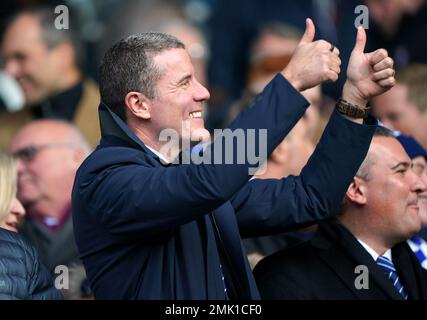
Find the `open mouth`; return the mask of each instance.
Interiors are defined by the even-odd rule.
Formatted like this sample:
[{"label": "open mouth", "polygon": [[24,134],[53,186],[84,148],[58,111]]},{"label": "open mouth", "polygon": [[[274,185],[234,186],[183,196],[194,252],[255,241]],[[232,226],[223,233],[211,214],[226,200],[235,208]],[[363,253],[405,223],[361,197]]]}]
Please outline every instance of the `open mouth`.
[{"label": "open mouth", "polygon": [[192,111],[194,112],[190,112],[189,117],[192,118],[202,118],[202,112],[200,111]]}]

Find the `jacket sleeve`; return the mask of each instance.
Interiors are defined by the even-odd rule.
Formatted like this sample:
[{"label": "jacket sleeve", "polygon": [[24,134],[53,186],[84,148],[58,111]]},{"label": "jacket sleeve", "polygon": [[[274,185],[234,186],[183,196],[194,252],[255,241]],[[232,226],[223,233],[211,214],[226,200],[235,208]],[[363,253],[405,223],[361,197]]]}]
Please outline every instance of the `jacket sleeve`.
[{"label": "jacket sleeve", "polygon": [[253,179],[234,195],[231,202],[236,212],[240,230],[242,237],[250,237],[282,232],[313,222],[324,219],[336,213],[339,209],[346,191],[352,179],[366,156],[375,128],[376,120],[370,116],[364,125],[357,124],[345,118],[336,111],[334,111],[317,147],[299,176],[291,176],[281,179]]},{"label": "jacket sleeve", "polygon": [[28,274],[29,281],[28,282],[28,299],[33,300],[62,300],[63,296],[61,292],[57,289],[54,286],[53,280],[51,275],[45,266],[39,261],[38,256],[34,248],[31,245],[29,258],[27,262],[27,267],[30,271]]},{"label": "jacket sleeve", "polygon": [[[213,160],[222,150],[220,164],[204,164],[173,165],[166,167],[140,165],[137,161],[123,160],[118,164],[99,169],[94,172],[87,168],[83,169],[83,173],[79,171],[73,191],[73,210],[80,211],[80,206],[84,206],[97,221],[113,234],[120,235],[134,232],[144,236],[174,228],[199,218],[230,199],[232,195],[250,179],[249,169],[252,165],[246,157],[241,164],[226,164],[226,143],[218,143],[224,137],[220,136],[207,148]],[[265,157],[279,144],[304,113],[309,103],[290,84],[283,76],[277,75],[261,94],[257,96],[229,127],[231,129],[254,129],[253,132],[260,132],[260,129],[268,129],[266,152]],[[102,154],[102,148],[98,153],[98,158],[113,156],[120,157],[120,155]],[[233,157],[237,159],[239,149],[235,146]],[[259,154],[260,145],[256,144],[254,154]],[[135,158],[142,153],[135,152]]]}]

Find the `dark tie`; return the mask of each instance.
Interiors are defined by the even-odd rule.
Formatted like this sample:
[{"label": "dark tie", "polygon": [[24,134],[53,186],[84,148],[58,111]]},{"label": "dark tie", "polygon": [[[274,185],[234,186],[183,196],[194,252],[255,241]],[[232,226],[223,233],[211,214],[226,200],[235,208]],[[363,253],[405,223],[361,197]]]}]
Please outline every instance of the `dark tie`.
[{"label": "dark tie", "polygon": [[405,290],[400,280],[392,261],[387,258],[383,256],[379,256],[377,260],[376,259],[377,264],[390,280],[393,284],[393,285],[401,296],[406,300],[408,299],[408,295]]}]

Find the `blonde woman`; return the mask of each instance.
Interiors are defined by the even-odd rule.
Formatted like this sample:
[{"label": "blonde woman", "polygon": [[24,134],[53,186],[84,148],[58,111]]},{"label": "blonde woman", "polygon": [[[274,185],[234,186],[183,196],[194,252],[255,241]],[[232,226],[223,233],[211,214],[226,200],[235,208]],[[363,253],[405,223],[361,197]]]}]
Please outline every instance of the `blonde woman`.
[{"label": "blonde woman", "polygon": [[24,239],[17,232],[19,219],[24,216],[25,211],[20,202],[16,199],[17,179],[17,175],[13,159],[9,156],[0,152],[0,263],[0,300],[43,300],[50,299],[55,300],[63,298],[61,292],[54,287],[51,276],[45,267],[40,263],[35,249]]},{"label": "blonde woman", "polygon": [[0,227],[17,233],[20,220],[25,214],[25,210],[22,205],[16,197],[17,187],[17,174],[13,158],[4,153],[0,153]]}]

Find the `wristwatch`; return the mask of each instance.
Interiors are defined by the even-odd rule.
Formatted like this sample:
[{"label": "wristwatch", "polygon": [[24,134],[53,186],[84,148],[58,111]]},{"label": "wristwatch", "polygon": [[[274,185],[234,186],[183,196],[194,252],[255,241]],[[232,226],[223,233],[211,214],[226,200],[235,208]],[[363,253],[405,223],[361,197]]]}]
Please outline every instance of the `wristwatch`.
[{"label": "wristwatch", "polygon": [[371,108],[368,103],[368,105],[364,107],[352,104],[349,102],[343,99],[338,99],[336,106],[337,109],[340,113],[352,118],[364,118],[368,117]]}]

